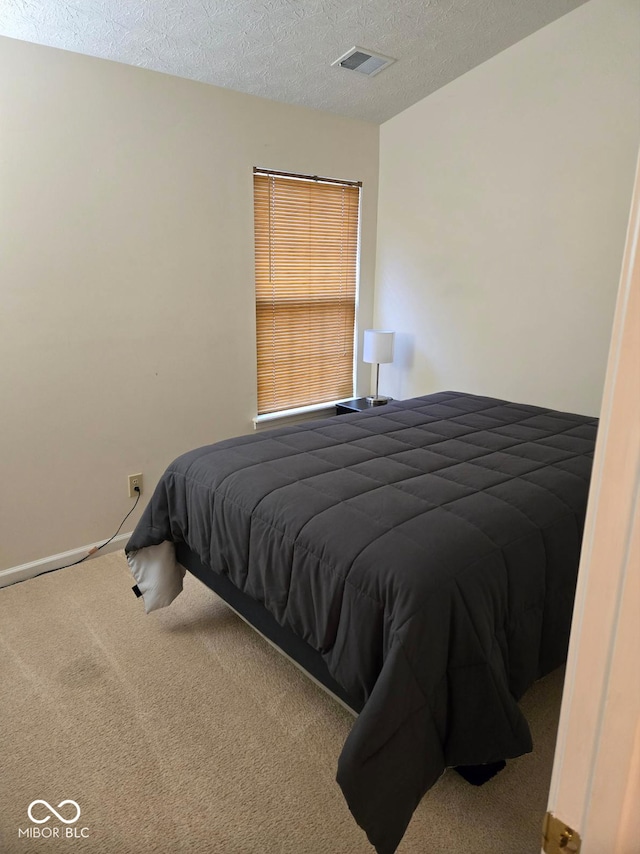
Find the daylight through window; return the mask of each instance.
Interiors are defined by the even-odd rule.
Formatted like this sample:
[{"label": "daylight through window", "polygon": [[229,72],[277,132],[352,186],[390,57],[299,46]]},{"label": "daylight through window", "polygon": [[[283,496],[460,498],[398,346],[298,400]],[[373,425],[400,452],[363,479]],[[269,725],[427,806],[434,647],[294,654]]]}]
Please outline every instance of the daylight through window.
[{"label": "daylight through window", "polygon": [[289,176],[254,169],[258,397],[258,415],[346,398],[353,394],[354,338],[358,259],[360,184]]}]

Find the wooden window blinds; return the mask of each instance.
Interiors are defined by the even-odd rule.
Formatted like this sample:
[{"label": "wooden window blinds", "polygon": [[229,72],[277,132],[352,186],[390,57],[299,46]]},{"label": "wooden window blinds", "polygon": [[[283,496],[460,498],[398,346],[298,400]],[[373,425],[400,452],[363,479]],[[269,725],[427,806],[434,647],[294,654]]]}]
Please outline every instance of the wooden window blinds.
[{"label": "wooden window blinds", "polygon": [[258,389],[258,415],[349,397],[353,392],[354,338],[358,253],[360,185],[254,170],[255,245]]}]

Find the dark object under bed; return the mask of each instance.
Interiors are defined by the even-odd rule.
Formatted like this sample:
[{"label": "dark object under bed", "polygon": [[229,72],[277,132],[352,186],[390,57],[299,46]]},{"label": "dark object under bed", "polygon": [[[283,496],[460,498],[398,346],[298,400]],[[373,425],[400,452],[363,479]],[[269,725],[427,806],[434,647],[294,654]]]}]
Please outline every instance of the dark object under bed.
[{"label": "dark object under bed", "polygon": [[258,604],[271,625],[285,627],[279,644],[297,660],[301,655],[287,648],[286,636],[295,635],[310,651],[304,666],[359,713],[339,760],[338,779],[353,814],[380,854],[394,852],[421,797],[447,766],[482,765],[530,751],[530,732],[516,701],[535,680],[565,661],[597,423],[596,419],[460,393],[444,392],[368,411],[233,439],[187,453],[173,463],[162,478],[126,549],[143,596],[146,576],[137,569],[148,548],[164,542],[176,543],[179,560],[211,586],[212,575],[233,608],[234,588]]}]

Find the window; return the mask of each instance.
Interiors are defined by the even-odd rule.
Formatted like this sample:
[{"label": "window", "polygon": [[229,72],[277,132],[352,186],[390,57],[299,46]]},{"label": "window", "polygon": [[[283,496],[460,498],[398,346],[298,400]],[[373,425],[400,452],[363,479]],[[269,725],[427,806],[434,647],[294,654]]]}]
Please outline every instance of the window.
[{"label": "window", "polygon": [[358,252],[360,184],[254,170],[258,400],[258,414],[266,414],[350,397],[353,393],[354,339]]}]

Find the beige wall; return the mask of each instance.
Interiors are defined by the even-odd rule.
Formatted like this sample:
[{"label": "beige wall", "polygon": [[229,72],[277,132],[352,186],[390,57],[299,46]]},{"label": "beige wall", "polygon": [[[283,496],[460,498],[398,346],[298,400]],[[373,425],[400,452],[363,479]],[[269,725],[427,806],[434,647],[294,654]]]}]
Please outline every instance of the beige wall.
[{"label": "beige wall", "polygon": [[362,247],[360,318],[363,326],[371,323],[378,170],[378,127],[67,52],[0,38],[0,414],[2,443],[0,455],[0,570],[109,537],[131,505],[126,492],[127,473],[144,472],[147,495],[170,460],[189,448],[251,430],[255,407],[252,166],[363,180]]},{"label": "beige wall", "polygon": [[380,179],[376,281],[376,323],[398,331],[396,362],[381,368],[381,392],[402,398],[444,389],[469,391],[589,414],[599,411],[640,133],[640,4],[635,0],[592,0],[430,96],[381,126]]}]

